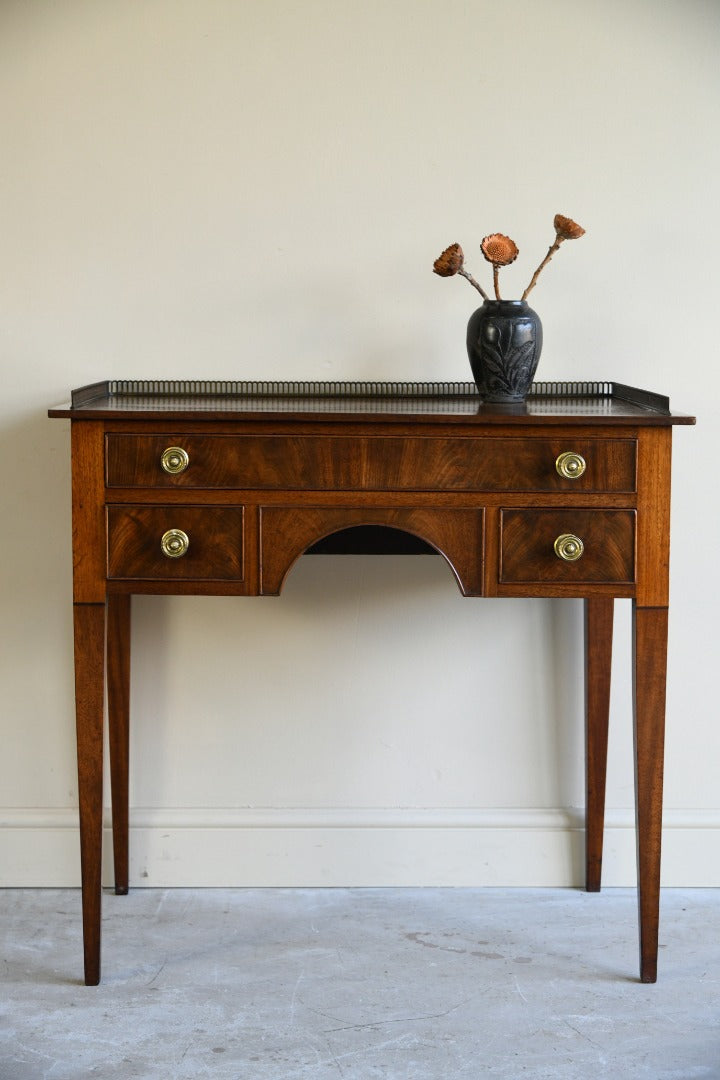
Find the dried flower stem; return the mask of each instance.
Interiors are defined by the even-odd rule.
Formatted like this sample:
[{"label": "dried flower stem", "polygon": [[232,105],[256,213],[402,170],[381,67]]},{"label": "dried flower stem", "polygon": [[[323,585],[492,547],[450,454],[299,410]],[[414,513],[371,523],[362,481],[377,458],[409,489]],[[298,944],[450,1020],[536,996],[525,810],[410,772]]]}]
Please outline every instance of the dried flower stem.
[{"label": "dried flower stem", "polygon": [[537,282],[541,272],[551,259],[560,247],[563,238],[557,235],[555,240],[549,248],[545,257],[534,273],[530,283],[522,295],[521,300],[525,300]]},{"label": "dried flower stem", "polygon": [[473,276],[463,268],[461,268],[457,272],[466,279],[480,293],[484,300],[489,300],[490,298]]},{"label": "dried flower stem", "polygon": [[493,281],[495,294],[497,301],[501,300],[499,288],[499,267],[497,264],[493,264]]}]

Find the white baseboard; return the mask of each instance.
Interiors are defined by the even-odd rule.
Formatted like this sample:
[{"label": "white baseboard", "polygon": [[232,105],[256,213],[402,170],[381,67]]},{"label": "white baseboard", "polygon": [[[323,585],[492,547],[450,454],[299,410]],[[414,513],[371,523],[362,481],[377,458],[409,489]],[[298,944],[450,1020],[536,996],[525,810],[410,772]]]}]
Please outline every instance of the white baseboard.
[{"label": "white baseboard", "polygon": [[[583,883],[584,833],[582,812],[563,809],[197,809],[137,809],[131,811],[130,856],[131,885],[157,887],[518,886],[581,887]],[[77,811],[69,809],[8,809],[0,812],[0,887],[75,887],[80,883]],[[720,887],[720,810],[667,810],[664,815],[662,885],[680,887]],[[609,810],[606,819],[603,883],[608,886],[629,886],[635,883],[634,814],[629,810]],[[104,884],[113,884],[111,832],[106,820],[104,851]]]}]

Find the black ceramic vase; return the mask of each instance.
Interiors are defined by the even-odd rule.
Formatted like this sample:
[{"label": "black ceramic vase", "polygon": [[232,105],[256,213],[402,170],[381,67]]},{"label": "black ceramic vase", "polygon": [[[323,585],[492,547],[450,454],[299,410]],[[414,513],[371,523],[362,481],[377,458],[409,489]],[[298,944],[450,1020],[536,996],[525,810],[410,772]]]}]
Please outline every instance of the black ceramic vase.
[{"label": "black ceramic vase", "polygon": [[467,329],[467,348],[471,369],[482,399],[488,403],[520,403],[524,401],[532,383],[542,349],[542,327],[539,317],[524,300],[488,300],[470,316]]}]

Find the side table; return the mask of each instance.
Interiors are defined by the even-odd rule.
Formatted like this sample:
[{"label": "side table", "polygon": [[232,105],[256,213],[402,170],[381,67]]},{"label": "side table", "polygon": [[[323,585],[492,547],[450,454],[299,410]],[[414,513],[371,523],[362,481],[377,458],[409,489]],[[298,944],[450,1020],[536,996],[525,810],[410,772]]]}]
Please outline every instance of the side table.
[{"label": "side table", "polygon": [[107,686],[116,893],[128,891],[128,830],[130,599],[132,594],[277,595],[291,566],[303,552],[336,535],[363,536],[359,550],[370,550],[381,528],[430,546],[447,560],[465,597],[582,597],[586,610],[586,887],[600,890],[614,597],[633,600],[634,729],[641,981],[654,982],[657,976],[665,695],[669,584],[671,435],[674,425],[694,423],[694,418],[670,412],[667,398],[617,383],[535,384],[526,405],[484,405],[473,384],[156,382],[106,381],[73,391],[71,403],[49,410],[50,417],[71,419],[75,662],[85,982],[100,982],[101,871],[104,695]]}]

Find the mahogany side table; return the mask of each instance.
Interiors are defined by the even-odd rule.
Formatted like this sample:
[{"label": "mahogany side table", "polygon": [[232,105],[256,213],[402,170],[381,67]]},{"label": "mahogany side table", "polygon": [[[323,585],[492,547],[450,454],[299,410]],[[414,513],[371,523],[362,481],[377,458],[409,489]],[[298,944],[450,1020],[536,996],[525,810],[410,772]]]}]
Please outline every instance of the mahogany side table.
[{"label": "mahogany side table", "polygon": [[131,594],[277,595],[292,564],[303,552],[338,535],[363,536],[359,550],[368,550],[387,529],[436,550],[449,562],[463,596],[572,597],[584,599],[586,618],[586,888],[598,892],[601,880],[613,609],[614,597],[632,598],[636,813],[641,981],[655,982],[657,969],[669,568],[671,434],[674,424],[694,424],[694,418],[670,412],[668,399],[618,383],[537,383],[524,406],[484,405],[473,384],[156,382],[107,381],[75,390],[70,403],[50,410],[49,416],[71,419],[75,666],[85,979],[89,986],[100,981],[101,875],[104,694],[107,684],[115,891],[128,891],[128,825],[130,605]]}]

